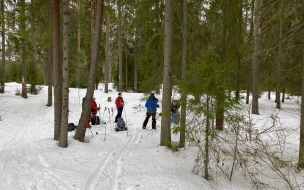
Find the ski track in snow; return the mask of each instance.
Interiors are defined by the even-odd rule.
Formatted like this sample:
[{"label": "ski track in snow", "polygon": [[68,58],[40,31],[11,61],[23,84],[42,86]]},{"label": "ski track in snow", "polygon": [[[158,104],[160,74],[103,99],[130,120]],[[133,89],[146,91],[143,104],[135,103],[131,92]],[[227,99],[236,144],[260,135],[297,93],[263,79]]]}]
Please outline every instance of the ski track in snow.
[{"label": "ski track in snow", "polygon": [[[5,142],[6,146],[0,151],[2,152],[0,156],[0,171],[5,171],[10,170],[8,169],[15,166],[13,164],[14,158],[18,157],[18,153],[22,142],[23,143],[27,141],[24,141],[28,138],[26,134],[25,136],[25,130],[21,130],[11,129],[11,137]],[[2,172],[0,172],[0,181],[10,181],[12,180],[8,178],[11,177],[6,175]],[[21,127],[24,126],[26,126],[29,122],[28,118],[26,121],[22,123]]]},{"label": "ski track in snow", "polygon": [[[18,168],[18,172],[12,173],[8,175],[3,172],[0,172],[0,189],[9,189],[15,186],[19,187],[15,182],[17,177],[22,173],[33,175],[40,175],[40,171],[34,167],[35,161],[29,158],[29,163],[20,163],[18,158],[25,155],[24,152],[23,147],[31,147],[35,147],[34,142],[39,138],[44,137],[44,132],[40,125],[41,121],[40,117],[41,113],[28,112],[24,111],[24,107],[15,107],[16,111],[9,110],[5,110],[3,115],[3,119],[1,122],[1,126],[8,126],[5,128],[1,128],[1,131],[5,134],[9,134],[9,136],[0,136],[0,138],[4,138],[4,143],[0,150],[0,171],[8,171],[12,168]],[[23,99],[17,96],[11,94],[9,95],[17,106],[19,101],[24,101]],[[33,180],[28,180],[26,187],[33,187],[29,189],[35,189],[36,185],[33,184],[39,184],[39,182],[33,182]],[[16,119],[12,121],[13,120],[7,120],[5,116],[7,113],[16,115]],[[10,104],[10,102],[1,97],[1,105]],[[39,103],[37,104],[33,104],[29,101],[30,106],[36,107],[36,106],[40,107]],[[33,155],[38,156],[34,148],[33,149]],[[19,120],[19,117],[22,117],[22,120]],[[41,130],[41,132],[39,133],[36,132]],[[36,108],[32,109],[36,111]],[[25,187],[20,187],[21,189]],[[31,96],[28,97],[31,99]],[[18,122],[22,121],[22,123]]]},{"label": "ski track in snow", "polygon": [[[87,190],[102,189],[108,189],[117,190],[121,189],[120,185],[120,181],[124,171],[124,159],[128,159],[127,153],[133,152],[129,149],[136,148],[145,136],[153,135],[155,131],[151,129],[152,130],[142,130],[140,127],[142,126],[143,118],[138,117],[138,118],[135,122],[127,124],[128,128],[128,131],[123,131],[117,132],[113,130],[106,129],[108,134],[109,133],[112,135],[126,135],[126,141],[124,139],[116,144],[114,149],[108,153],[101,163],[92,176],[90,176],[88,181],[87,181],[85,189]],[[106,125],[111,127],[113,125]]]},{"label": "ski track in snow", "polygon": [[[15,122],[8,128],[3,128],[0,130],[8,131],[3,134],[10,134],[10,137],[5,137],[4,145],[0,147],[0,171],[6,171],[11,170],[8,168],[18,168],[14,174],[7,175],[3,172],[0,172],[0,181],[6,183],[0,183],[0,189],[10,189],[14,188],[21,189],[75,189],[75,184],[61,179],[61,175],[65,174],[64,169],[56,168],[59,172],[52,172],[49,168],[54,166],[54,163],[48,158],[39,152],[41,147],[35,143],[39,139],[45,139],[49,130],[40,126],[49,121],[44,118],[50,118],[44,114],[46,107],[43,107],[44,103],[36,100],[36,104],[30,101],[28,106],[34,106],[43,111],[37,113],[33,112],[24,112],[22,108],[18,108],[16,112],[11,113],[23,118],[22,123],[18,123],[18,118],[14,121],[9,121],[5,120],[5,113],[0,115],[3,116],[2,124],[6,125],[6,122]],[[98,164],[96,169],[90,175],[80,179],[84,182],[81,189],[93,190],[96,189],[108,189],[117,190],[121,189],[121,182],[124,172],[124,160],[128,158],[130,152],[139,145],[146,136],[153,135],[154,131],[149,129],[145,130],[141,128],[144,118],[138,115],[142,113],[136,112],[128,115],[131,117],[137,117],[132,122],[128,123],[127,119],[125,119],[128,127],[128,131],[117,132],[113,129],[114,123],[110,122],[114,118],[112,113],[108,119],[100,118],[107,121],[106,125],[95,126],[95,129],[99,131],[106,128],[107,138],[104,139],[106,142],[109,134],[112,139],[118,137],[113,149],[107,152],[105,156]],[[25,178],[21,180],[27,179],[25,184],[21,187],[16,183],[20,174]],[[32,152],[30,155],[26,154],[23,149],[24,146],[28,146]],[[0,100],[2,105],[10,103],[1,98]],[[16,96],[16,102],[24,100]],[[26,157],[26,159],[18,159],[19,156]],[[105,116],[105,113],[100,116]],[[0,138],[3,138],[0,133]],[[35,107],[33,110],[37,110]],[[5,111],[10,112],[10,110]]]},{"label": "ski track in snow", "polygon": [[[141,136],[136,129],[135,131],[133,126],[132,128],[131,126],[131,130],[129,130],[130,126],[128,126],[128,135],[127,137],[128,139],[126,143],[122,142],[118,143],[117,144],[114,149],[108,154],[104,160],[100,165],[94,175],[90,177],[90,180],[88,180],[87,185],[85,189],[90,190],[98,189],[102,189],[111,187],[111,189],[116,190],[120,189],[119,184],[120,180],[120,176],[123,170],[123,160],[124,154],[125,152],[129,152],[128,148],[133,145],[135,145],[139,143],[139,139],[141,139]],[[125,131],[115,132],[115,131],[111,134],[120,135],[126,135]],[[105,182],[109,183],[104,187],[100,187],[100,185],[105,185]],[[120,144],[123,143],[125,144]]]}]

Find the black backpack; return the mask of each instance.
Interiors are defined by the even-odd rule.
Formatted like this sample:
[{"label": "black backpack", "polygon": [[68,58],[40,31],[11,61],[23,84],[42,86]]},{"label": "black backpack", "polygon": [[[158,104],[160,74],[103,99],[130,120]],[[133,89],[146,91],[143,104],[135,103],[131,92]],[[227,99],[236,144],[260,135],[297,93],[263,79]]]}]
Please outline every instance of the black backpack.
[{"label": "black backpack", "polygon": [[117,128],[124,128],[125,126],[125,120],[124,122],[123,118],[119,117],[121,118],[117,118]]},{"label": "black backpack", "polygon": [[92,116],[91,119],[91,124],[94,125],[99,125],[100,124],[100,120],[99,116]]},{"label": "black backpack", "polygon": [[73,124],[75,123],[68,123],[68,131],[72,131],[76,129],[77,127],[77,126]]}]

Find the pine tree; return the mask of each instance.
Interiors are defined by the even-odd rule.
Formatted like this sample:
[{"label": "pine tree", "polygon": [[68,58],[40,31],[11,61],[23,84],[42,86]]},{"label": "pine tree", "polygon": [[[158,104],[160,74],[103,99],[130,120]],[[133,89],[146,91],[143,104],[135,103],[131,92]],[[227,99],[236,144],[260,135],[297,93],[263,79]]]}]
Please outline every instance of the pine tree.
[{"label": "pine tree", "polygon": [[96,77],[96,73],[99,56],[100,46],[101,36],[101,32],[103,13],[103,0],[98,0],[97,5],[97,11],[95,21],[95,26],[94,37],[92,40],[92,44],[93,49],[92,50],[92,57],[91,61],[90,74],[87,90],[85,98],[85,105],[82,111],[78,126],[76,132],[75,136],[74,138],[79,141],[83,142],[85,137],[86,127],[87,129],[88,116],[90,115],[91,105],[91,104],[93,97],[95,87]]},{"label": "pine tree", "polygon": [[163,104],[162,111],[161,130],[160,145],[163,146],[170,146],[171,144],[171,123],[170,119],[171,113],[171,106],[172,84],[172,68],[171,70],[173,47],[173,0],[166,0],[165,3],[165,26],[164,49],[164,55],[163,88]]}]

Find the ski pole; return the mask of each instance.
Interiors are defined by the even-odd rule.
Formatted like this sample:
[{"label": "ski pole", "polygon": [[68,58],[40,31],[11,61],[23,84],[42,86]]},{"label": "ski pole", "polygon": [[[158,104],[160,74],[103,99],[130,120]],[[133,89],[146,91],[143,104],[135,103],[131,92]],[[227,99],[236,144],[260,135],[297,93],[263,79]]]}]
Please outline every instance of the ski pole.
[{"label": "ski pole", "polygon": [[104,119],[104,115],[107,108],[108,107],[105,107],[102,118],[102,121]]},{"label": "ski pole", "polygon": [[[106,139],[106,130],[108,122],[107,122],[105,126],[105,131],[104,142]],[[109,107],[108,109],[108,113],[110,114]],[[106,108],[105,107],[105,109],[106,109]]]},{"label": "ski pole", "polygon": [[128,129],[127,120],[126,107],[125,106],[126,102],[125,102],[124,106],[125,118],[125,122],[126,120],[125,124],[126,126],[124,127],[127,127],[127,137],[128,135]]},{"label": "ski pole", "polygon": [[[115,127],[115,126],[114,122],[113,125],[111,127],[111,133],[112,131]],[[111,119],[115,118],[114,117],[113,114],[113,107],[111,107],[112,114],[112,118]]]},{"label": "ski pole", "polygon": [[93,137],[93,133],[89,127],[89,129],[92,135],[92,139]]}]

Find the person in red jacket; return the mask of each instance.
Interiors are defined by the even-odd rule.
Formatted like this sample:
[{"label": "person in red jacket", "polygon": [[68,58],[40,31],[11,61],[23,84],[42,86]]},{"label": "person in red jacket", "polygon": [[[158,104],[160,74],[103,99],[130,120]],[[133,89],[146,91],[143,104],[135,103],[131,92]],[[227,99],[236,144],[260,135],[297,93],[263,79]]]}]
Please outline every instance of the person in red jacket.
[{"label": "person in red jacket", "polygon": [[[91,121],[94,126],[96,122],[98,125],[98,116],[96,115],[97,113],[100,109],[97,105],[95,97],[94,96],[92,101],[91,108]],[[93,121],[92,119],[93,117]]]},{"label": "person in red jacket", "polygon": [[120,118],[121,117],[124,105],[124,101],[122,97],[122,93],[118,93],[118,97],[116,98],[115,102],[117,109],[117,114],[115,118],[115,123],[117,123],[117,118]]},{"label": "person in red jacket", "polygon": [[96,101],[94,100],[96,100],[94,96],[92,102],[91,106],[91,110],[92,116],[96,116],[96,115],[100,108],[98,107]]}]

